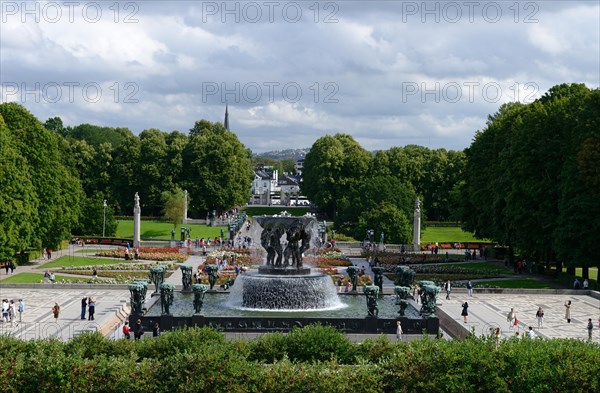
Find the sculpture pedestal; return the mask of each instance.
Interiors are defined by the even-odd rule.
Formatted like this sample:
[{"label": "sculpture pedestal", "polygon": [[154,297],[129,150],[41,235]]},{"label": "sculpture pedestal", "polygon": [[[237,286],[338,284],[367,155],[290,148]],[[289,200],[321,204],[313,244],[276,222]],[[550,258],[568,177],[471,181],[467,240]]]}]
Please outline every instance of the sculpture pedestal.
[{"label": "sculpture pedestal", "polygon": [[265,265],[261,265],[258,269],[259,274],[272,275],[280,275],[284,276],[295,275],[310,275],[311,271],[310,267],[302,267],[298,268],[291,266],[285,266],[287,267],[279,266]]}]

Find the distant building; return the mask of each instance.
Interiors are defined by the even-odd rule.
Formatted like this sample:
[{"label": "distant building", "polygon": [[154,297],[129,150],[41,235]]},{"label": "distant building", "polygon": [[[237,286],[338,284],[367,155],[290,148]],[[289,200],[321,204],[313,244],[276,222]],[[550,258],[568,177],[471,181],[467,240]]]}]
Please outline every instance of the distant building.
[{"label": "distant building", "polygon": [[310,204],[307,198],[300,194],[299,177],[285,173],[280,177],[278,171],[270,167],[260,167],[254,171],[255,177],[252,183],[249,204],[271,205],[300,206],[309,206]]},{"label": "distant building", "polygon": [[298,161],[297,159],[295,166],[294,166],[297,176],[299,176],[299,178],[301,178],[303,169],[304,161],[304,159],[299,159]]}]

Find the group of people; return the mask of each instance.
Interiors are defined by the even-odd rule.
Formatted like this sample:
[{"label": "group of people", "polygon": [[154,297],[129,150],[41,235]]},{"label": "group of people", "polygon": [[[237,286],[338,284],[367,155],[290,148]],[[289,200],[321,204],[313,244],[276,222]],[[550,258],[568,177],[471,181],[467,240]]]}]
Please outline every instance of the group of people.
[{"label": "group of people", "polygon": [[18,305],[15,305],[15,301],[13,300],[3,299],[2,302],[2,318],[1,323],[10,323],[12,326],[16,318],[16,313],[19,312],[19,321],[21,320],[22,314],[25,310],[25,305],[22,298],[18,300]]},{"label": "group of people", "polygon": [[87,309],[88,316],[87,320],[94,320],[94,316],[96,308],[96,300],[94,297],[88,296],[84,296],[81,301],[81,319],[84,320],[86,319],[86,311]]},{"label": "group of people", "polygon": [[[129,340],[131,337],[131,333],[133,330],[134,339],[138,340],[142,338],[143,332],[143,328],[141,319],[138,319],[135,324],[133,328],[130,328],[128,320],[123,324],[122,332],[124,337]],[[153,337],[157,337],[161,335],[160,327],[158,322],[156,322],[153,328]]]},{"label": "group of people", "polygon": [[576,277],[573,284],[573,288],[576,289],[582,289],[586,290],[589,289],[589,282],[587,278],[585,279],[584,280],[582,285],[579,280]]},{"label": "group of people", "polygon": [[12,275],[16,267],[15,263],[11,260],[12,261],[7,261],[4,266],[6,271],[7,276],[9,272],[10,269],[10,272]]}]

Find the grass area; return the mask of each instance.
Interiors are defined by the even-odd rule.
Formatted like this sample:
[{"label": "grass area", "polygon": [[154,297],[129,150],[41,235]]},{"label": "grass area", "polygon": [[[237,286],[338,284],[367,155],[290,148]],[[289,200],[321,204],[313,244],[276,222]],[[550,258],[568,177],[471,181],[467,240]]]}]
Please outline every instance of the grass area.
[{"label": "grass area", "polygon": [[512,280],[508,280],[486,281],[479,283],[474,283],[474,288],[481,287],[488,287],[511,288],[536,289],[551,289],[554,288],[545,283],[534,279],[516,279]]},{"label": "grass area", "polygon": [[492,272],[502,274],[514,274],[513,269],[509,269],[503,266],[499,266],[492,263],[480,262],[476,262],[472,263],[454,263],[447,265],[458,268],[470,269],[479,271]]},{"label": "grass area", "polygon": [[480,242],[486,240],[476,239],[473,234],[474,233],[464,231],[459,227],[427,227],[422,232],[421,243],[436,243],[434,242],[443,243],[466,242]]},{"label": "grass area", "polygon": [[76,250],[75,253],[76,253],[83,254],[81,253],[88,254],[95,254],[96,252],[105,251],[105,249],[89,248],[83,247],[83,248]]},{"label": "grass area", "polygon": [[[170,240],[173,227],[173,223],[153,221],[141,221],[141,239],[161,239]],[[194,239],[197,237],[200,238],[213,238],[221,235],[221,229],[223,232],[224,236],[227,236],[227,227],[211,227],[200,224],[187,224],[185,225],[179,225],[175,230],[175,239],[180,240],[180,228],[182,227],[191,228],[190,236]],[[133,238],[133,220],[118,220],[118,223],[116,237],[123,238]]]},{"label": "grass area", "polygon": [[309,207],[300,207],[278,206],[279,207],[271,206],[249,206],[244,208],[241,210],[249,216],[270,215],[279,214],[285,210],[293,216],[302,216],[309,212]]},{"label": "grass area", "polygon": [[[38,283],[43,282],[43,278],[44,278],[42,273],[18,273],[2,280],[2,283],[9,284],[7,283],[21,284],[25,284]],[[68,282],[72,282],[80,280],[80,278],[76,278],[60,275],[55,275],[55,281],[59,282],[64,281]]]},{"label": "grass area", "polygon": [[61,257],[53,260],[43,265],[36,267],[36,269],[43,269],[65,267],[90,266],[97,265],[117,264],[123,263],[123,259],[110,259],[92,258],[76,256],[65,255]]}]

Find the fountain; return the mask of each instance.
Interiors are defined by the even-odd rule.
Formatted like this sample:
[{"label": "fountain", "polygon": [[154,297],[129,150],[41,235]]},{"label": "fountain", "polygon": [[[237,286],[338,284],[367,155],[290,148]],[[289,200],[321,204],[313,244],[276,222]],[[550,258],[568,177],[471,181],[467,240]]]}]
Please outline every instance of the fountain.
[{"label": "fountain", "polygon": [[298,217],[282,216],[260,216],[253,219],[261,227],[260,243],[267,253],[266,263],[258,268],[258,272],[253,272],[241,275],[237,278],[230,294],[231,304],[246,309],[278,311],[276,310],[321,310],[338,308],[343,306],[338,297],[336,289],[330,277],[321,273],[312,273],[310,267],[303,266],[303,253],[316,243],[313,237],[313,230],[316,226],[316,218],[309,216]]},{"label": "fountain", "polygon": [[[396,297],[383,294],[383,270],[376,271],[377,285],[364,287],[361,293],[357,292],[359,268],[350,265],[346,270],[352,280],[353,290],[346,294],[338,294],[331,277],[305,265],[303,258],[308,249],[320,246],[317,221],[313,216],[293,217],[282,215],[253,217],[253,226],[247,230],[252,237],[252,244],[263,249],[265,263],[256,270],[238,275],[230,291],[213,290],[218,274],[218,267],[214,265],[204,265],[210,280],[210,285],[191,285],[191,292],[187,277],[184,277],[184,290],[173,294],[172,288],[162,284],[163,270],[155,265],[151,270],[151,279],[161,290],[161,301],[150,307],[141,319],[144,326],[149,328],[158,322],[163,330],[187,326],[210,326],[226,332],[255,332],[288,331],[294,328],[317,323],[332,326],[345,333],[395,333],[397,319],[401,321],[405,333],[420,334],[424,329],[431,334],[437,334],[440,322],[433,315],[436,297],[430,295],[433,288],[427,288],[427,303],[429,307],[421,313],[406,301],[408,287],[397,293],[402,299],[400,317]],[[136,294],[144,288],[132,287],[132,293]],[[414,277],[407,273],[404,277],[408,283]]]}]

